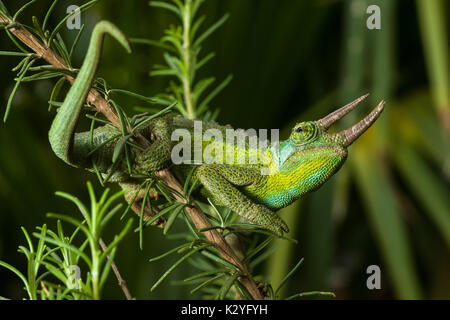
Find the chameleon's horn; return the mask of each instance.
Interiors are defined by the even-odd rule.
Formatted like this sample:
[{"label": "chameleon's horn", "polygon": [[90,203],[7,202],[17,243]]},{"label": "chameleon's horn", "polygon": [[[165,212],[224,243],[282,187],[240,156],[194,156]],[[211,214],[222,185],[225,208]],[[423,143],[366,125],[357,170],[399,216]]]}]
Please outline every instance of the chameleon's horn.
[{"label": "chameleon's horn", "polygon": [[335,122],[340,119],[353,110],[363,101],[369,96],[369,92],[348,104],[331,113],[320,120],[319,121],[320,125],[325,129],[327,129]]},{"label": "chameleon's horn", "polygon": [[380,115],[384,109],[385,101],[381,101],[376,108],[373,109],[366,117],[356,124],[349,128],[338,133],[338,135],[342,137],[345,146],[349,146],[351,144],[369,128],[377,119]]}]

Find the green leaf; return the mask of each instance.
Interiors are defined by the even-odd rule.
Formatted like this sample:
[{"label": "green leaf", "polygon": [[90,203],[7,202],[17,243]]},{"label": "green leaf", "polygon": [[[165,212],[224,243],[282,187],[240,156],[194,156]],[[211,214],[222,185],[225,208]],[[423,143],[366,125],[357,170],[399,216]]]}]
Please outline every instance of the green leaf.
[{"label": "green leaf", "polygon": [[127,222],[125,226],[119,234],[120,235],[115,236],[114,240],[113,240],[103,252],[100,256],[99,261],[99,263],[102,263],[103,261],[112,250],[116,248],[119,243],[125,236],[128,233],[132,226],[133,222],[133,218],[130,218]]},{"label": "green leaf", "polygon": [[161,283],[163,280],[167,278],[174,269],[191,256],[200,251],[210,246],[210,244],[206,244],[198,247],[192,250],[188,253],[186,254],[176,262],[160,277],[152,287],[149,291],[154,291]]},{"label": "green leaf", "polygon": [[401,218],[394,191],[388,177],[375,153],[373,144],[369,144],[360,138],[359,143],[354,147],[353,152],[352,164],[355,170],[355,175],[357,183],[367,209],[368,218],[376,237],[389,274],[397,295],[401,299],[419,299],[422,295],[413,261],[412,252],[409,244],[404,221]]},{"label": "green leaf", "polygon": [[33,16],[32,18],[32,22],[38,36],[40,37],[42,41],[45,41],[45,36],[43,31],[40,26],[38,19],[36,16]]},{"label": "green leaf", "polygon": [[330,292],[314,291],[310,291],[312,292],[305,292],[296,294],[286,298],[285,300],[292,300],[298,297],[313,296],[315,295],[333,297],[331,298],[336,298],[336,296],[334,293]]},{"label": "green leaf", "polygon": [[218,294],[218,298],[221,300],[227,299],[226,298],[226,297],[229,291],[235,282],[236,282],[240,275],[238,272],[235,272],[234,274],[227,278],[223,285]]},{"label": "green leaf", "polygon": [[435,225],[440,231],[448,247],[450,248],[450,212],[448,192],[445,187],[421,158],[410,148],[404,143],[398,143],[394,149],[394,154],[398,169],[407,182],[407,185],[419,200],[423,203]]},{"label": "green leaf", "polygon": [[186,205],[182,203],[176,203],[162,210],[158,213],[156,214],[150,219],[146,222],[146,225],[150,225],[156,221],[156,220],[169,212],[174,211],[180,208],[183,209]]},{"label": "green leaf", "polygon": [[[50,97],[49,101],[55,101],[57,98],[63,86],[65,81],[66,81],[65,77],[61,77],[57,82],[53,88]],[[51,111],[52,104],[50,102],[49,104],[48,111]]]},{"label": "green leaf", "polygon": [[29,82],[34,81],[45,80],[55,78],[61,76],[61,73],[57,72],[52,72],[45,71],[38,73],[25,77],[24,76],[21,80],[20,78],[15,79],[17,82],[20,79],[21,82]]},{"label": "green leaf", "polygon": [[119,89],[112,89],[108,92],[111,94],[112,93],[118,93],[130,96],[146,102],[150,104],[155,104],[157,103],[154,98],[149,97],[138,94],[130,91]]},{"label": "green leaf", "polygon": [[252,249],[248,251],[246,257],[245,256],[245,261],[250,261],[251,258],[257,254],[262,250],[267,247],[274,238],[275,237],[269,237],[262,242],[255,248]]},{"label": "green leaf", "polygon": [[447,19],[445,13],[448,13],[448,6],[441,0],[428,1],[424,0],[417,0],[416,3],[420,29],[422,36],[423,48],[427,65],[427,69],[431,83],[431,88],[435,102],[435,106],[440,113],[444,114],[448,117],[450,114],[450,65],[448,39],[449,39],[448,30],[446,23]]},{"label": "green leaf", "polygon": [[191,294],[193,294],[198,291],[207,286],[213,283],[217,280],[223,277],[225,275],[223,274],[219,274],[203,282],[199,285],[190,291]]},{"label": "green leaf", "polygon": [[26,64],[24,70],[23,70],[18,79],[9,97],[7,104],[6,110],[4,115],[3,122],[6,122],[7,119],[11,109],[13,99],[24,77],[28,70],[33,64],[36,60],[34,59],[27,63]]},{"label": "green leaf", "polygon": [[3,3],[4,2],[0,1],[0,13],[2,13],[7,19],[10,15],[7,9]]},{"label": "green leaf", "polygon": [[197,47],[204,41],[215,31],[219,28],[228,20],[229,16],[229,14],[225,14],[224,16],[209,28],[201,35],[200,35],[194,43],[193,46],[194,48]]},{"label": "green leaf", "polygon": [[203,101],[199,106],[197,112],[199,114],[200,114],[205,111],[209,103],[226,87],[231,81],[233,77],[234,76],[230,75],[218,86],[217,86],[215,90],[210,93]]},{"label": "green leaf", "polygon": [[190,39],[195,39],[196,34],[198,30],[205,20],[207,16],[203,15],[195,21],[191,29]]},{"label": "green leaf", "polygon": [[67,66],[71,69],[71,62],[69,53],[65,44],[60,34],[58,32],[56,35],[56,39],[53,39],[53,43],[57,49]]},{"label": "green leaf", "polygon": [[147,205],[147,201],[149,204],[149,210],[152,211],[151,204],[147,199],[148,199],[148,194],[153,184],[153,182],[147,182],[147,186],[145,190],[143,200],[141,206],[141,210],[139,218],[139,240],[140,250],[144,249],[143,248],[143,223],[144,219],[145,209]]},{"label": "green leaf", "polygon": [[177,206],[179,207],[175,208],[168,219],[164,228],[163,233],[165,235],[167,234],[175,221],[181,212],[184,208],[184,206]]},{"label": "green leaf", "polygon": [[216,56],[216,54],[214,53],[210,53],[198,62],[197,62],[195,66],[195,70],[198,70],[208,62]]},{"label": "green leaf", "polygon": [[69,54],[69,61],[71,61],[73,56],[74,51],[79,41],[84,30],[85,25],[83,24],[80,29],[71,47]]},{"label": "green leaf", "polygon": [[217,274],[221,273],[225,273],[229,271],[228,269],[214,269],[216,270],[207,271],[194,275],[184,279],[183,282],[190,282],[206,277]]},{"label": "green leaf", "polygon": [[73,252],[78,255],[86,262],[90,269],[92,269],[92,263],[87,255],[80,250],[76,247],[72,245],[66,243],[60,240],[56,240],[47,236],[42,236],[41,234],[37,233],[33,233],[33,237],[34,236],[47,242],[67,249],[72,252]]},{"label": "green leaf", "polygon": [[[4,262],[0,260],[0,265],[16,274],[22,281],[24,284],[29,294],[29,285],[27,280],[25,276],[18,270],[14,267],[5,262]],[[31,294],[30,297],[31,299]]]},{"label": "green leaf", "polygon": [[213,261],[214,261],[224,266],[232,269],[233,270],[237,268],[236,266],[215,254],[207,250],[205,250],[200,253]]},{"label": "green leaf", "polygon": [[46,28],[48,20],[56,5],[59,0],[54,0],[52,4],[49,9],[48,9],[43,22],[42,26],[42,30],[45,31],[46,31]]},{"label": "green leaf", "polygon": [[151,6],[166,9],[174,13],[178,17],[182,20],[183,19],[183,15],[180,9],[177,7],[173,5],[166,2],[158,1],[150,1],[149,4]]},{"label": "green leaf", "polygon": [[[75,204],[82,214],[84,218],[85,218],[87,223],[91,229],[92,225],[89,212],[85,205],[76,197],[64,192],[57,191],[56,193],[55,191],[55,195],[66,199],[69,200]],[[75,225],[80,225],[79,221],[73,218],[69,218],[72,220],[70,221],[66,220],[68,219],[63,219]],[[69,217],[64,217],[67,218]]]},{"label": "green leaf", "polygon": [[195,86],[193,91],[194,95],[196,101],[198,101],[203,92],[213,83],[214,83],[215,79],[214,77],[210,77],[210,78],[200,80]]},{"label": "green leaf", "polygon": [[18,16],[27,8],[37,1],[38,0],[32,0],[28,2],[19,9],[14,15],[12,20],[15,21],[16,21]]},{"label": "green leaf", "polygon": [[124,150],[124,148],[128,139],[129,139],[133,136],[131,135],[125,135],[127,136],[122,136],[118,141],[114,149],[112,160],[113,163],[115,163],[119,157],[120,156],[121,156]]},{"label": "green leaf", "polygon": [[278,293],[281,289],[287,282],[287,281],[296,271],[301,265],[303,263],[304,259],[305,258],[301,258],[297,264],[294,267],[281,281],[278,287],[275,291],[275,297],[277,297]]},{"label": "green leaf", "polygon": [[106,281],[110,272],[112,264],[114,261],[115,255],[117,251],[117,247],[114,247],[112,250],[110,255],[102,271],[102,274],[100,280],[99,286],[100,290],[103,288]]},{"label": "green leaf", "polygon": [[179,73],[175,70],[171,69],[162,69],[160,70],[154,70],[150,72],[150,76],[177,76],[178,74]]},{"label": "green leaf", "polygon": [[[57,25],[53,30],[49,38],[48,39],[48,43],[52,43],[53,39],[59,31],[64,25],[67,20],[74,15],[77,14],[77,10],[74,11],[64,17]],[[81,13],[92,6],[97,2],[100,0],[92,0],[79,7],[80,10],[78,11]]]},{"label": "green leaf", "polygon": [[152,115],[147,117],[142,121],[137,124],[133,129],[133,131],[141,127],[148,122],[167,113],[178,104],[178,102],[174,102],[167,107]]},{"label": "green leaf", "polygon": [[165,44],[159,41],[152,40],[150,39],[132,38],[128,40],[130,41],[130,43],[144,44],[147,45],[158,47],[172,52],[175,53],[178,51],[173,48],[174,47]]},{"label": "green leaf", "polygon": [[149,259],[150,262],[153,262],[161,259],[164,258],[169,255],[177,252],[182,249],[187,247],[191,247],[192,245],[192,243],[186,243],[170,250],[159,256]]},{"label": "green leaf", "polygon": [[4,51],[0,51],[0,55],[11,56],[24,56],[26,57],[31,55],[29,53],[19,52],[12,52]]}]

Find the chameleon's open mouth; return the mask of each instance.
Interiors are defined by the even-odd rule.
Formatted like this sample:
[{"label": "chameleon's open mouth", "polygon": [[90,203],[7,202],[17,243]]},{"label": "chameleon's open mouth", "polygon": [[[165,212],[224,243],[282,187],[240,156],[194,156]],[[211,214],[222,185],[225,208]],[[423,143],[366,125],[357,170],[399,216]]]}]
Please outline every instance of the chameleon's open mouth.
[{"label": "chameleon's open mouth", "polygon": [[[384,109],[385,101],[381,101],[366,117],[356,124],[351,127],[336,134],[338,136],[340,136],[345,146],[349,146],[351,144],[367,130],[377,119],[380,115]],[[318,121],[324,130],[326,130],[334,123],[356,108],[359,104],[369,96],[369,94],[366,94],[346,105],[331,113]]]}]

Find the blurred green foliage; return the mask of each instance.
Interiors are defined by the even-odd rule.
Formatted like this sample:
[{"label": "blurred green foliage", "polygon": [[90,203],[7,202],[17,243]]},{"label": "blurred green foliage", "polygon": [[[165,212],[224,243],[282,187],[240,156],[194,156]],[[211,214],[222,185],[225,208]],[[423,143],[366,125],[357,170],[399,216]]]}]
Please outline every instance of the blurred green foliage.
[{"label": "blurred green foliage", "polygon": [[[262,267],[275,286],[302,256],[306,260],[285,287],[287,292],[318,290],[334,291],[339,299],[358,298],[450,298],[450,208],[449,201],[450,149],[449,21],[450,3],[443,0],[341,1],[207,0],[202,10],[207,23],[217,20],[228,12],[230,17],[226,24],[204,43],[205,51],[216,51],[216,58],[201,70],[199,77],[211,75],[224,80],[230,72],[234,75],[233,82],[216,98],[213,109],[220,109],[219,122],[245,128],[289,128],[295,121],[316,119],[367,91],[372,93],[372,101],[360,108],[360,116],[381,99],[388,100],[386,110],[376,125],[350,148],[348,163],[324,187],[280,213],[292,228],[290,236],[299,240],[298,245],[281,241],[269,260]],[[52,81],[22,85],[17,93],[7,124],[0,126],[0,259],[19,267],[24,261],[15,248],[24,241],[20,226],[32,230],[43,223],[47,211],[77,214],[74,208],[53,194],[57,190],[77,195],[86,203],[85,181],[95,179],[91,174],[67,166],[53,155],[46,138],[52,115],[47,111]],[[139,234],[130,232],[122,242],[116,262],[133,295],[140,299],[190,299],[189,288],[173,286],[167,281],[156,291],[150,293],[150,287],[167,267],[147,260],[176,246],[177,240],[164,237],[160,228],[144,233],[144,249],[139,251]],[[128,1],[110,0],[100,2],[81,16],[87,27],[73,56],[77,67],[82,62],[93,25],[102,18],[112,21],[130,37],[159,39],[168,24],[175,23],[174,18],[163,10],[149,7],[147,1]],[[168,87],[164,78],[148,76],[152,66],[164,62],[161,50],[151,47],[134,45],[132,59],[109,40],[105,47],[99,74],[113,86],[152,96]],[[19,61],[17,57],[0,56],[0,97],[2,113],[14,84],[12,67]],[[6,270],[0,268],[0,295],[19,299],[23,295],[20,282]],[[373,264],[379,265],[382,273],[382,290],[368,290],[366,268]],[[381,9],[381,30],[366,29],[367,6],[376,3]],[[20,21],[29,22],[32,14],[44,13],[51,1],[39,0],[22,13]],[[67,6],[86,2],[60,0],[48,23],[54,25],[65,15]],[[104,290],[104,298],[122,298],[122,293],[112,277]],[[192,274],[193,268],[186,263],[169,277],[174,280]],[[119,221],[111,221],[105,236],[117,234],[124,226]],[[3,31],[0,35],[1,51],[13,50],[9,39]],[[60,35],[70,43],[78,32],[63,29]],[[118,97],[121,106],[136,107],[136,100]],[[4,1],[12,12],[26,1]],[[341,126],[355,122],[357,115],[350,115]],[[96,182],[98,193],[103,188]]]}]

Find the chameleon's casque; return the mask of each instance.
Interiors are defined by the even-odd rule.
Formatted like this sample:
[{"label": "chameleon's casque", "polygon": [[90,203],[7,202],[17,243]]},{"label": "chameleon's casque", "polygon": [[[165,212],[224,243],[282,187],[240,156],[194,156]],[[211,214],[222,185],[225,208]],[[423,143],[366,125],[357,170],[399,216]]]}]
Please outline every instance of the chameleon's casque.
[{"label": "chameleon's casque", "polygon": [[[202,193],[218,205],[226,206],[237,213],[248,221],[280,234],[288,231],[288,227],[277,215],[275,211],[290,204],[303,195],[318,188],[337,172],[346,159],[348,146],[370,127],[380,115],[384,106],[384,100],[367,116],[349,129],[336,133],[327,133],[330,126],[354,108],[369,95],[365,95],[319,120],[302,122],[295,125],[289,139],[261,150],[255,150],[248,144],[241,146],[227,145],[227,141],[212,140],[202,144],[203,150],[213,145],[217,148],[230,148],[234,154],[263,153],[266,161],[253,163],[230,163],[218,164],[206,159],[200,164],[173,165],[171,158],[172,149],[176,143],[170,139],[175,129],[184,129],[191,133],[194,133],[194,121],[177,116],[167,115],[150,120],[136,131],[148,141],[152,145],[144,150],[131,148],[132,167],[130,171],[134,174],[148,174],[168,167],[181,179],[192,167],[202,186]],[[70,165],[91,170],[95,167],[104,175],[110,175],[110,181],[119,183],[126,192],[127,202],[136,197],[135,204],[144,197],[142,191],[135,197],[142,181],[132,177],[125,161],[118,160],[113,163],[114,150],[121,141],[122,134],[120,130],[110,125],[96,128],[93,132],[75,133],[76,126],[99,62],[104,34],[108,33],[120,42],[126,49],[131,50],[124,35],[111,23],[103,21],[95,27],[84,62],[49,131],[49,140],[55,154]],[[222,126],[213,122],[206,122],[202,126],[203,130],[216,129],[225,136],[229,126]],[[133,206],[136,212],[140,212]]]}]

